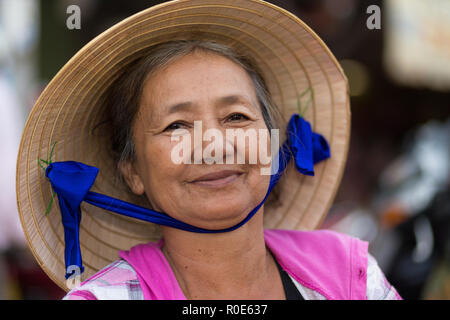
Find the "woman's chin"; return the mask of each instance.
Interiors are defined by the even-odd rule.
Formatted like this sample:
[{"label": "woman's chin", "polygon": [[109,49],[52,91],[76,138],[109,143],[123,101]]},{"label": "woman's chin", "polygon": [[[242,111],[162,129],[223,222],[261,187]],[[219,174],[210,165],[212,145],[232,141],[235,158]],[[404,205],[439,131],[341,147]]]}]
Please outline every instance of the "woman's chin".
[{"label": "woman's chin", "polygon": [[210,206],[212,207],[205,206],[200,210],[194,212],[191,216],[190,222],[186,222],[193,225],[197,227],[208,229],[215,230],[225,229],[233,226],[244,220],[253,208],[233,206],[234,205],[216,205],[218,204]]}]

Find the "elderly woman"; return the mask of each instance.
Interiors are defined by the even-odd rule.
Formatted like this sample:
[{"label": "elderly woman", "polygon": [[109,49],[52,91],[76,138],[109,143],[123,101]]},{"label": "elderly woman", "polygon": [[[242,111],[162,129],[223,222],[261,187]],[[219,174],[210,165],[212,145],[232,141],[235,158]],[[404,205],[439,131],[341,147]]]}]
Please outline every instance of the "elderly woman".
[{"label": "elderly woman", "polygon": [[[221,1],[209,1],[228,10],[235,10],[235,17],[227,17],[229,25],[239,25],[239,33],[227,41],[214,37],[215,21],[199,13],[189,24],[202,27],[201,32],[177,29],[178,39],[168,40],[170,32],[157,35],[158,23],[148,28],[155,31],[154,39],[167,39],[150,46],[151,38],[135,42],[126,55],[112,54],[103,63],[106,70],[90,79],[102,79],[108,75],[114,75],[98,100],[89,100],[98,112],[100,121],[85,119],[93,130],[105,128],[94,148],[85,146],[82,153],[103,155],[96,159],[75,157],[98,165],[100,169],[72,161],[53,161],[53,149],[49,158],[37,161],[47,166],[44,172],[58,198],[62,221],[56,222],[53,205],[45,216],[56,235],[64,231],[66,275],[66,288],[71,289],[64,299],[400,299],[395,289],[387,282],[363,241],[329,231],[299,231],[286,230],[315,228],[327,210],[321,202],[331,200],[335,190],[314,191],[312,179],[300,181],[310,187],[310,192],[302,193],[294,189],[302,174],[316,180],[313,165],[344,157],[332,139],[339,140],[337,130],[326,138],[314,130],[306,119],[309,110],[301,109],[307,93],[315,103],[345,109],[346,86],[335,88],[329,81],[346,81],[340,69],[323,43],[295,17],[281,9],[261,1],[236,1],[234,9],[230,9]],[[269,60],[272,54],[254,46],[247,55],[242,53],[247,29],[233,20],[239,18],[243,24],[254,10],[273,18],[275,14],[281,15],[280,21],[270,20],[273,28],[289,22],[307,33],[303,36],[313,42],[324,67],[325,77],[317,77],[311,72],[304,75],[318,89],[309,88],[294,96],[289,85],[279,86],[265,77],[261,63],[272,66],[272,74],[281,84],[289,69],[275,71],[279,62]],[[71,61],[56,78],[60,79],[91,65],[100,55],[94,53],[90,64],[75,66],[75,61],[95,48],[108,48],[113,52],[127,41],[127,37],[114,38],[116,34],[150,33],[138,26],[153,17],[170,14],[164,25],[182,26],[183,11],[202,10],[213,15],[215,8],[196,1],[174,1],[147,10],[121,23],[99,37]],[[105,267],[95,267],[93,255],[106,256],[101,244],[95,247],[95,241],[119,248],[119,257]],[[55,279],[61,279],[49,261],[53,260],[30,239],[29,243],[44,269]],[[74,154],[66,150],[77,136],[75,128],[69,126],[62,142],[53,137],[57,150],[64,147],[65,160],[75,160]],[[311,204],[317,220],[308,225],[299,223],[302,210],[306,212],[304,203],[316,196],[320,204]],[[103,212],[92,214],[90,205],[160,225],[159,230],[149,229],[131,219]],[[145,205],[140,206],[104,195],[114,194],[117,189],[104,187],[110,184],[123,187],[116,198],[138,199]],[[291,94],[295,108],[281,110],[276,101]],[[337,187],[341,173],[335,169],[322,175]],[[24,230],[30,230],[24,200],[19,201]],[[279,129],[284,135],[285,117],[290,117],[285,144],[278,143]],[[85,265],[91,275],[73,287],[67,283],[85,273]],[[57,92],[47,88],[34,108],[43,108],[46,92]],[[296,46],[280,32],[283,44],[292,50]],[[272,225],[286,227],[271,229],[265,227],[270,214],[275,221]],[[59,90],[77,92],[54,81],[48,86],[57,86]],[[263,150],[271,149],[271,163],[263,160]],[[100,92],[94,80],[89,81],[88,91]],[[332,100],[327,100],[325,85],[330,85]],[[338,110],[334,113],[343,120],[349,114]],[[279,215],[279,209],[298,212],[294,214]],[[156,241],[146,241],[142,236],[151,233]],[[255,143],[235,144],[239,137]],[[115,167],[121,178],[111,182]],[[241,36],[241,49],[231,41]],[[134,243],[121,242],[120,238],[132,238]],[[27,139],[27,130],[34,125],[28,123],[23,139]],[[89,191],[94,183],[100,193]],[[326,111],[313,116],[327,118]],[[50,250],[54,257],[62,255],[55,250]],[[73,110],[72,118],[83,111]],[[101,228],[108,229],[110,234],[102,234]],[[81,201],[91,204],[80,208]],[[86,104],[81,97],[78,105]]]}]

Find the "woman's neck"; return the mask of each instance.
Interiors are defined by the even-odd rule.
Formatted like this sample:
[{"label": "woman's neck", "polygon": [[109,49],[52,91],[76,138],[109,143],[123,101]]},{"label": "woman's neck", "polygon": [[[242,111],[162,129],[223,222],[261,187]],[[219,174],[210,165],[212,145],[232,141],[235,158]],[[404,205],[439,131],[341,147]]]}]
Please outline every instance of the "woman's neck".
[{"label": "woman's neck", "polygon": [[236,230],[224,233],[210,234],[193,233],[166,227],[163,227],[164,244],[163,251],[174,273],[183,292],[188,299],[284,299],[284,293],[276,265],[265,245],[262,223],[262,214],[258,213],[248,222]]}]

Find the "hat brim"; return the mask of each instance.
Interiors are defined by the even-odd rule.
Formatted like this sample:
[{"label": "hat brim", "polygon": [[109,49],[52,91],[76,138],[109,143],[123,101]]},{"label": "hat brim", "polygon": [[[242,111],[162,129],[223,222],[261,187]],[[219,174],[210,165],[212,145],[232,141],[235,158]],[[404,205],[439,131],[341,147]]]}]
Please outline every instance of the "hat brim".
[{"label": "hat brim", "polygon": [[[291,168],[280,181],[278,205],[265,206],[264,223],[266,228],[301,229],[313,229],[320,225],[331,205],[337,191],[345,167],[350,137],[350,111],[347,79],[335,58],[320,38],[300,19],[287,11],[267,2],[254,0],[182,0],[168,2],[149,8],[126,19],[99,35],[80,50],[56,75],[41,94],[30,113],[23,134],[18,155],[16,185],[19,214],[28,244],[39,264],[53,281],[67,291],[64,258],[64,235],[57,200],[48,215],[44,214],[52,195],[51,186],[37,163],[37,158],[46,158],[56,140],[53,161],[73,160],[99,167],[100,173],[92,190],[131,202],[136,202],[125,186],[113,178],[114,164],[103,149],[104,139],[101,135],[92,135],[92,129],[101,118],[100,107],[105,91],[131,61],[144,53],[144,49],[167,40],[200,38],[219,41],[248,54],[256,61],[261,70],[276,104],[287,119],[297,110],[297,96],[307,88],[312,88],[314,93],[311,106],[305,115],[313,130],[327,138],[332,157],[314,166],[315,177],[303,176]],[[85,270],[82,277],[85,279],[118,258],[118,251],[127,249],[139,243],[157,240],[160,235],[158,226],[120,216],[83,203],[80,231],[80,242]]]}]

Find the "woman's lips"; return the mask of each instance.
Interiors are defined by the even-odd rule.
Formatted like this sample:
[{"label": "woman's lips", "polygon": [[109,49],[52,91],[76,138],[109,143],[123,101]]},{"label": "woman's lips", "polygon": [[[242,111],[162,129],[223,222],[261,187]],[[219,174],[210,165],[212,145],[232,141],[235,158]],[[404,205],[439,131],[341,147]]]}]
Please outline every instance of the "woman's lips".
[{"label": "woman's lips", "polygon": [[211,173],[199,177],[190,182],[200,186],[211,187],[221,187],[229,184],[235,181],[239,176],[243,174],[243,172],[232,170],[225,170]]}]

